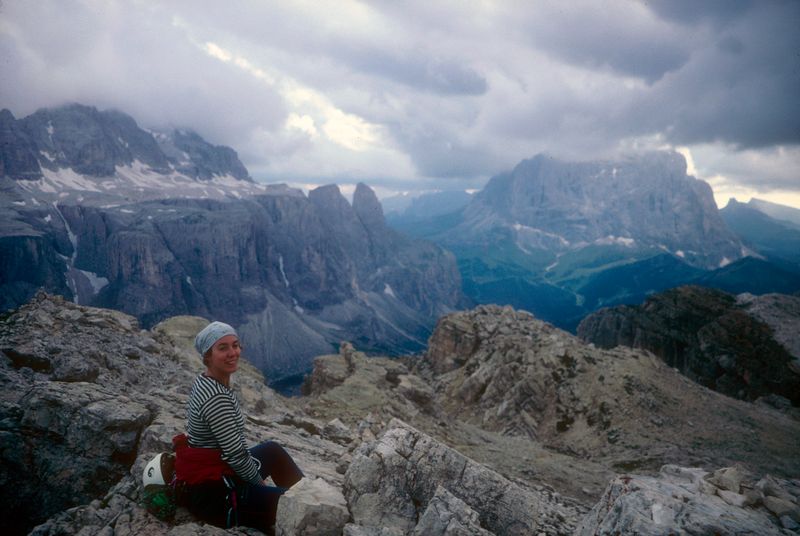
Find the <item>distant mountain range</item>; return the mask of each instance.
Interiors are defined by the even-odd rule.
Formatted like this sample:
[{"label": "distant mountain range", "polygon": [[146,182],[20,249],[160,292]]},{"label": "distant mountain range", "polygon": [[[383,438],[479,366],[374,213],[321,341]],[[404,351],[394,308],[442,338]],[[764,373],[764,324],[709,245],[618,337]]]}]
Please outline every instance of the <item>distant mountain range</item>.
[{"label": "distant mountain range", "polygon": [[684,158],[676,153],[645,153],[613,161],[565,162],[541,154],[490,180],[480,193],[437,192],[414,199],[398,197],[386,220],[374,192],[362,183],[349,204],[333,184],[306,194],[283,185],[269,186],[254,183],[232,148],[212,145],[190,130],[147,131],[124,113],[75,104],[16,119],[7,109],[0,116],[0,309],[12,308],[26,302],[39,287],[82,303],[114,308],[135,315],[146,327],[174,314],[195,314],[228,321],[239,327],[251,358],[273,380],[309,370],[311,359],[348,339],[362,350],[396,354],[424,349],[436,317],[474,303],[509,304],[572,331],[586,314],[603,307],[639,303],[652,294],[684,284],[712,286],[733,293],[797,292],[800,288],[800,211],[756,200],[717,211],[708,184],[687,175]]},{"label": "distant mountain range", "polygon": [[765,258],[780,264],[789,263],[800,264],[800,210],[756,199],[752,199],[749,203],[744,204],[732,199],[719,213],[727,224],[742,240],[742,241]]},{"label": "distant mountain range", "polygon": [[[508,304],[526,310],[565,329],[574,330],[582,317],[598,308],[624,303],[637,304],[653,293],[686,284],[708,285],[735,293],[797,292],[800,288],[800,228],[791,222],[800,211],[755,200],[743,211],[731,205],[721,212],[716,208],[709,185],[686,174],[686,161],[677,153],[662,152],[641,154],[614,161],[564,162],[542,154],[520,163],[510,172],[494,176],[483,190],[473,195],[446,193],[420,197],[387,220],[398,230],[439,243],[456,254],[466,294],[478,303]],[[425,216],[413,206],[455,207],[451,211],[434,210]]]},{"label": "distant mountain range", "polygon": [[273,380],[309,370],[313,356],[330,351],[346,339],[363,350],[396,354],[422,350],[438,316],[466,304],[454,258],[438,246],[401,235],[385,225],[381,206],[370,187],[360,184],[350,205],[335,185],[320,187],[307,194],[285,186],[267,186],[254,183],[232,148],[213,146],[186,129],[163,133],[142,130],[131,117],[119,112],[74,105],[37,112],[17,121],[8,110],[0,112],[0,304],[2,311],[26,303],[39,287],[80,303],[109,307],[135,315],[146,327],[175,314],[193,314],[228,322],[238,327],[250,359]]}]

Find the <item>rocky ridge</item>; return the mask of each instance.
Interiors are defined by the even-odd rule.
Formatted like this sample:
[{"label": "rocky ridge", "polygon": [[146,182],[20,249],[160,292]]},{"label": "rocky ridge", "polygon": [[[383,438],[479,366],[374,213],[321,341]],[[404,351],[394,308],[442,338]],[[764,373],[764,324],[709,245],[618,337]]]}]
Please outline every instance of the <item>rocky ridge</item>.
[{"label": "rocky ridge", "polygon": [[[691,382],[650,354],[623,348],[600,350],[521,311],[484,306],[467,312],[448,315],[440,320],[424,360],[419,362],[419,373],[431,377],[445,412],[490,430],[533,439],[552,449],[606,464],[620,471],[649,468],[654,471],[667,462],[685,465],[745,462],[765,471],[792,472],[790,438],[798,424],[795,420],[720,395]],[[717,451],[720,443],[727,445],[723,452]]]},{"label": "rocky ridge", "polygon": [[[642,370],[657,376],[670,371],[653,358],[632,351],[600,352],[513,309],[483,308],[443,318],[431,342],[433,354],[406,361],[367,357],[345,343],[338,354],[319,358],[307,398],[285,399],[263,386],[263,377],[244,361],[234,382],[247,418],[248,442],[272,438],[285,445],[308,476],[280,501],[277,534],[345,534],[349,536],[491,534],[569,534],[595,519],[616,531],[632,525],[641,513],[670,521],[665,531],[679,532],[693,513],[719,507],[719,498],[732,500],[725,527],[759,527],[762,533],[791,530],[797,505],[796,459],[799,422],[776,410],[729,399],[691,384],[679,374],[668,375],[663,388],[683,404],[682,412],[710,422],[708,433],[692,428],[692,434],[668,421],[674,418],[659,402],[665,394],[646,384],[635,363],[646,362]],[[171,524],[158,521],[141,507],[140,470],[153,453],[168,449],[171,437],[183,428],[183,410],[191,381],[201,367],[190,342],[204,319],[178,316],[144,332],[130,315],[73,304],[41,293],[34,301],[0,320],[0,369],[4,386],[0,420],[4,445],[25,445],[25,449],[3,448],[2,481],[29,482],[28,495],[48,490],[54,495],[32,534],[257,534],[249,529],[222,530],[200,524],[181,509]],[[676,506],[665,495],[620,493],[616,480],[609,486],[613,516],[598,506],[591,517],[584,517],[606,485],[618,472],[664,491],[675,485],[664,478],[636,477],[613,464],[620,452],[601,448],[609,438],[584,425],[579,411],[569,440],[576,446],[599,443],[598,454],[571,452],[548,434],[563,435],[556,423],[543,417],[534,440],[508,413],[498,427],[481,421],[489,406],[488,396],[444,404],[480,367],[474,364],[505,351],[521,357],[513,348],[518,334],[531,339],[545,376],[554,377],[547,363],[570,353],[585,363],[581,345],[611,377],[620,372],[634,394],[617,391],[618,404],[606,416],[622,431],[617,439],[630,459],[646,458],[660,439],[643,432],[636,436],[626,421],[639,422],[642,416],[630,413],[645,393],[654,397],[649,416],[664,419],[663,435],[673,435],[675,450],[663,459],[700,461],[705,473],[736,457],[745,463],[734,494],[728,473],[708,475],[698,496],[683,503],[683,515],[661,515]],[[578,365],[568,391],[588,392],[593,373]],[[746,436],[738,445],[724,436],[713,445],[711,438],[724,430]],[[508,388],[509,396],[487,387],[496,404],[513,399],[518,389]],[[635,471],[653,474],[659,469],[645,462]],[[24,507],[3,496],[3,507]],[[17,516],[16,520],[32,524],[41,518]],[[604,385],[612,392],[619,387],[609,379]],[[536,358],[527,373],[537,377]],[[71,427],[51,426],[71,418]],[[610,359],[621,361],[614,372]],[[630,496],[630,508],[619,502]]]},{"label": "rocky ridge", "polygon": [[734,199],[730,199],[728,203],[719,213],[729,227],[751,248],[765,258],[772,259],[784,266],[792,268],[797,272],[797,266],[800,262],[800,210],[763,201],[754,198],[746,204],[738,202]]},{"label": "rocky ridge", "polygon": [[[29,300],[39,288],[83,304],[116,309],[135,316],[143,326],[150,327],[171,316],[191,313],[235,324],[254,356],[270,356],[253,361],[274,380],[308,371],[313,356],[331,351],[341,339],[353,340],[366,349],[395,355],[422,348],[438,316],[466,304],[460,289],[460,277],[452,255],[432,244],[408,239],[385,226],[379,201],[369,186],[358,185],[351,205],[333,184],[304,193],[284,185],[267,186],[253,183],[232,148],[213,146],[192,132],[180,130],[167,134],[146,131],[126,114],[77,105],[41,111],[16,121],[7,110],[0,115],[1,154],[0,193],[0,310],[15,308]],[[30,159],[37,171],[21,171]]]},{"label": "rocky ridge", "polygon": [[750,400],[760,397],[783,398],[786,404],[800,405],[800,344],[797,333],[800,328],[800,297],[776,294],[736,296],[717,290],[694,286],[685,286],[652,296],[639,306],[619,306],[598,311],[585,318],[578,327],[578,336],[604,349],[620,345],[645,349],[699,383],[733,397]]},{"label": "rocky ridge", "polygon": [[[694,467],[707,474],[724,465],[745,464],[756,475],[768,473],[796,478],[798,473],[796,437],[800,431],[798,419],[770,407],[737,401],[695,384],[650,354],[628,349],[602,351],[531,317],[528,313],[492,306],[482,306],[470,311],[448,315],[440,320],[424,357],[399,361],[367,357],[345,345],[338,355],[319,357],[305,388],[312,396],[301,400],[307,413],[323,420],[335,417],[354,427],[367,412],[371,422],[387,423],[399,417],[470,458],[490,466],[507,477],[550,494],[566,506],[574,503],[596,504],[608,482],[620,474],[658,475],[664,465]],[[683,510],[686,516],[719,500],[719,495],[712,491],[698,496],[693,507]],[[762,511],[761,520],[771,530],[780,530],[781,520]],[[685,518],[678,516],[665,526],[679,533]],[[647,504],[661,509],[661,496],[651,495]],[[631,522],[627,513],[607,525]],[[616,508],[627,512],[623,498]]]}]

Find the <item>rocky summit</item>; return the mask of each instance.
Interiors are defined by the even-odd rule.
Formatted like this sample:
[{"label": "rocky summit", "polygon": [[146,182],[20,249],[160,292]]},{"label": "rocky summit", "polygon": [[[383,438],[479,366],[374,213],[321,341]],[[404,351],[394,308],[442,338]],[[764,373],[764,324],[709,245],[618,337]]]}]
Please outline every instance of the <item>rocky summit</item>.
[{"label": "rocky summit", "polygon": [[765,403],[800,406],[800,297],[779,294],[756,296],[745,294],[736,296],[717,290],[694,286],[684,286],[654,295],[638,306],[619,306],[600,310],[586,317],[578,327],[578,336],[605,349],[620,345],[648,350],[673,367],[699,383],[733,397],[749,400],[763,399]]},{"label": "rocky summit", "polygon": [[[265,386],[263,376],[243,359],[233,382],[245,413],[247,441],[275,440],[286,446],[307,476],[281,499],[275,533],[283,535],[457,535],[737,533],[790,534],[798,531],[798,438],[800,423],[791,413],[722,396],[690,381],[653,356],[633,349],[600,350],[512,308],[485,307],[442,317],[424,355],[402,359],[370,358],[346,342],[337,354],[318,357],[302,398],[284,399]],[[3,381],[0,414],[2,505],[7,534],[61,535],[82,534],[259,534],[247,528],[223,530],[200,523],[181,507],[169,523],[154,518],[142,507],[141,470],[153,454],[170,449],[172,436],[182,431],[189,385],[203,367],[192,347],[193,336],[206,320],[196,317],[175,317],[143,331],[135,318],[118,312],[79,305],[40,293],[31,302],[0,319],[0,377]]]}]

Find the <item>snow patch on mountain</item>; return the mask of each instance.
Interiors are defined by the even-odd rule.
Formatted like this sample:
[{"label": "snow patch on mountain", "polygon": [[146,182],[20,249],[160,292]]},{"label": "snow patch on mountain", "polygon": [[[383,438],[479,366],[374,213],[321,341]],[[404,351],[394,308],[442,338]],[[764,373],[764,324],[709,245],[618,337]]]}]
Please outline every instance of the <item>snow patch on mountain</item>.
[{"label": "snow patch on mountain", "polygon": [[[80,174],[69,168],[50,169],[42,168],[42,178],[37,180],[19,181],[17,185],[31,195],[31,203],[38,204],[39,200],[50,202],[57,199],[81,202],[88,201],[91,205],[93,200],[100,199],[104,201],[101,206],[110,207],[115,203],[108,203],[108,196],[128,202],[170,198],[188,198],[239,199],[268,192],[268,186],[238,179],[230,174],[216,175],[209,180],[201,181],[175,171],[166,174],[155,170],[139,160],[134,160],[132,164],[115,166],[115,174],[105,177],[94,177]],[[14,203],[23,207],[24,200]]]},{"label": "snow patch on mountain", "polygon": [[635,239],[628,237],[620,237],[612,235],[609,235],[598,239],[594,241],[594,244],[601,245],[621,245],[627,247],[634,247],[636,243]]}]

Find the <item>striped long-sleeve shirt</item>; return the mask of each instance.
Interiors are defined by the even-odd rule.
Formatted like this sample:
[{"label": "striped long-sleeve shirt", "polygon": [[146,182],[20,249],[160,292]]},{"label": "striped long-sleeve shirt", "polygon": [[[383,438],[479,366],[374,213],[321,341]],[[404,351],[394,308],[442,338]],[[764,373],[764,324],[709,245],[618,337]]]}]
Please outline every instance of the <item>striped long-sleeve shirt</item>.
[{"label": "striped long-sleeve shirt", "polygon": [[233,391],[212,378],[201,374],[193,384],[187,408],[187,433],[190,446],[198,448],[216,448],[221,450],[221,457],[235,472],[243,480],[256,484],[262,483],[259,472],[260,462],[251,456],[245,444],[244,435],[244,421],[238,401]]}]

